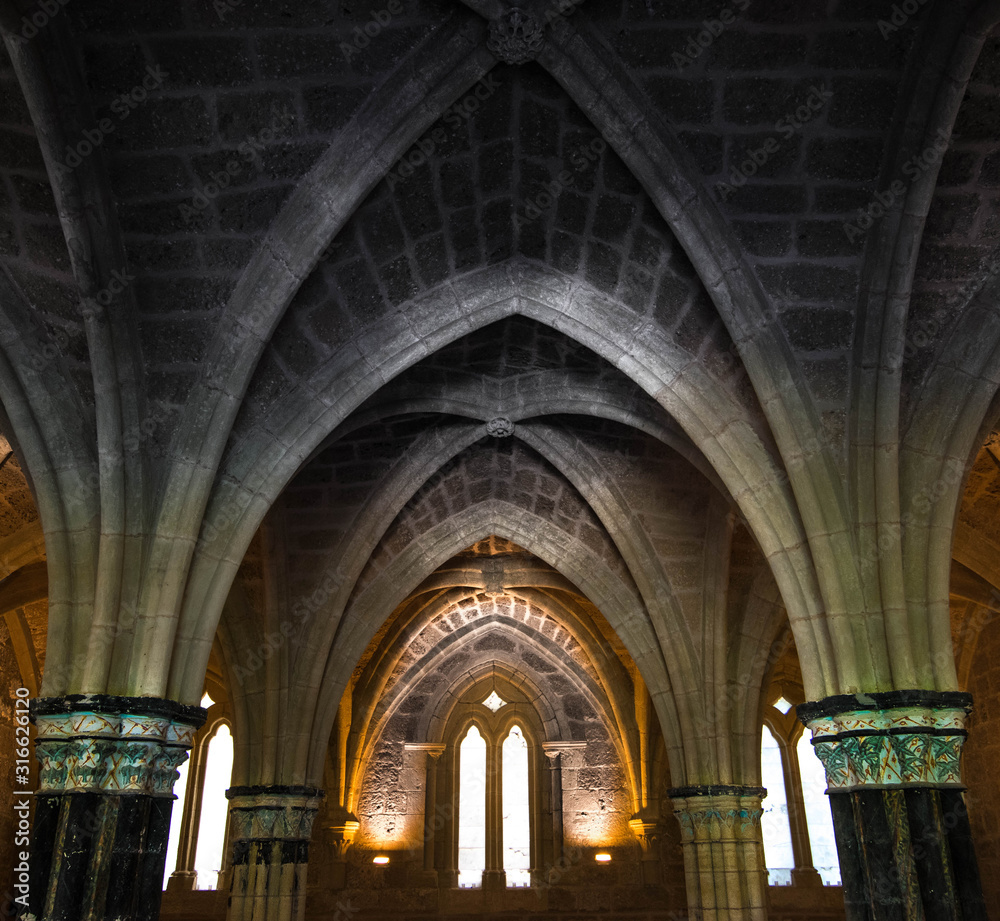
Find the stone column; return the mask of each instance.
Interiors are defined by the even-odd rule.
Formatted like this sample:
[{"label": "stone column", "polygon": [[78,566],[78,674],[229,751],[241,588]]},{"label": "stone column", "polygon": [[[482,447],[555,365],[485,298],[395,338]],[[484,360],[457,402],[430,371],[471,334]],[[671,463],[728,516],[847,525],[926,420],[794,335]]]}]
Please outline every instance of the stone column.
[{"label": "stone column", "polygon": [[802,727],[790,705],[786,713],[772,708],[765,715],[765,734],[769,729],[780,750],[780,760],[787,806],[787,816],[790,833],[793,861],[791,869],[791,885],[801,888],[823,888],[822,877],[814,865],[799,765],[797,744]]},{"label": "stone column", "polygon": [[643,874],[643,881],[645,885],[660,885],[662,881],[661,864],[661,851],[660,844],[662,828],[658,820],[649,815],[641,813],[632,817],[629,822],[629,826],[636,838],[641,849]]},{"label": "stone column", "polygon": [[106,918],[152,921],[158,918],[176,771],[187,757],[196,729],[205,721],[205,710],[162,699],[72,694],[63,698],[43,698],[32,701],[32,715],[37,727],[36,752],[40,766],[32,842],[29,913],[37,919],[60,921]]},{"label": "stone column", "polygon": [[441,813],[445,820],[439,834],[435,834],[435,862],[438,869],[439,888],[444,889],[458,888],[457,854],[458,836],[458,818],[457,813],[458,795],[456,770],[457,766],[455,752],[451,751],[446,759],[439,764],[438,779],[439,794],[447,809]]},{"label": "stone column", "polygon": [[486,866],[483,873],[483,889],[489,891],[503,890],[506,886],[506,876],[503,866],[502,837],[502,741],[498,739],[489,743],[486,779]]},{"label": "stone column", "polygon": [[689,916],[694,921],[766,921],[766,879],[760,821],[763,788],[725,785],[679,787],[668,792],[681,826]]},{"label": "stone column", "polygon": [[786,739],[781,743],[782,751],[782,766],[794,861],[795,865],[791,874],[793,885],[807,887],[821,887],[823,883],[821,876],[814,866],[810,842],[796,746]]},{"label": "stone column", "polygon": [[[200,814],[201,796],[185,796],[185,802],[176,805],[183,810],[179,830],[179,837],[177,843],[177,862],[167,881],[167,891],[193,891],[197,886],[197,873],[194,869]],[[198,791],[203,789],[208,746],[204,744],[198,745],[199,739],[196,734],[188,766],[187,790]]]},{"label": "stone column", "polygon": [[342,804],[332,810],[331,821],[327,824],[328,840],[332,847],[334,855],[334,859],[331,868],[331,877],[325,881],[332,889],[342,889],[347,887],[347,858],[348,852],[360,827],[360,823],[355,815],[348,811]]},{"label": "stone column", "polygon": [[956,692],[894,691],[879,693],[837,696],[797,706],[798,716],[812,732],[814,749],[825,767],[844,888],[846,919],[855,921],[987,921],[960,774],[960,754],[966,736],[965,721],[972,704],[971,695]]},{"label": "stone column", "polygon": [[437,784],[438,772],[438,760],[445,750],[444,744],[432,745],[428,744],[424,749],[426,753],[425,776],[425,808],[424,823],[423,868],[426,873],[433,877],[433,883],[437,884],[436,875],[435,842],[439,825]]},{"label": "stone column", "polygon": [[304,916],[309,846],[313,823],[324,793],[312,787],[269,785],[248,787],[232,787],[226,792],[230,803],[230,835],[233,851],[233,870],[228,916],[229,921],[300,921]]},{"label": "stone column", "polygon": [[439,759],[446,747],[444,743],[404,743],[404,749],[408,752],[423,752],[425,756],[425,787],[422,844],[422,885],[436,887],[438,883],[436,867],[436,842],[439,830],[446,824],[438,800],[438,777]]},{"label": "stone column", "polygon": [[556,881],[562,872],[563,856],[563,816],[562,791],[561,750],[549,748],[543,742],[543,750],[548,762],[550,778],[551,814],[552,822],[552,841],[550,863],[550,876],[555,875]]}]

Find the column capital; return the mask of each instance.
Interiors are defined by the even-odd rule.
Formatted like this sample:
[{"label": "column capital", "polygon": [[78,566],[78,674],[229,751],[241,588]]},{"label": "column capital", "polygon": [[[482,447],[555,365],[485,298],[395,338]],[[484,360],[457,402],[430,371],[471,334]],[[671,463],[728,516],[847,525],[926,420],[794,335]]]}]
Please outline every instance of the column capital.
[{"label": "column capital", "polygon": [[959,709],[969,713],[973,705],[972,695],[964,692],[944,692],[918,689],[835,695],[814,701],[807,701],[796,706],[796,712],[800,721],[807,725],[816,719],[854,712],[895,710],[900,708],[923,710]]},{"label": "column capital", "polygon": [[321,801],[325,795],[323,791],[312,787],[288,785],[233,786],[225,793],[229,800],[234,841],[277,839],[301,841],[308,841],[311,837],[313,821]]},{"label": "column capital", "polygon": [[930,787],[963,790],[960,768],[961,750],[967,735],[965,723],[972,706],[972,695],[956,692],[916,691],[879,692],[871,694],[840,695],[799,705],[796,714],[812,733],[812,744],[825,769],[829,790],[833,792],[849,792],[856,789],[900,789]]},{"label": "column capital", "polygon": [[561,755],[574,751],[583,751],[586,747],[588,742],[582,741],[554,741],[550,742],[543,742],[541,746],[543,752],[546,757],[553,759]]},{"label": "column capital", "polygon": [[668,793],[674,805],[674,811],[681,827],[683,843],[718,841],[749,841],[758,839],[762,812],[761,801],[766,794],[765,788],[739,785],[698,785],[671,789]]},{"label": "column capital", "polygon": [[411,751],[424,752],[429,758],[436,759],[446,750],[446,743],[437,743],[421,742],[409,743],[403,745],[404,751]]},{"label": "column capital", "polygon": [[280,916],[297,921],[303,917],[310,841],[314,822],[324,791],[314,787],[294,785],[233,786],[225,793],[230,802],[231,840],[233,851],[230,891],[230,916],[239,918]]},{"label": "column capital", "polygon": [[185,761],[197,730],[204,722],[207,715],[205,709],[158,698],[138,698],[102,695],[70,695],[60,698],[37,698],[31,702],[31,717],[36,726],[36,752],[40,764],[39,795],[53,795],[67,793],[144,794],[159,798],[171,798],[179,766]]},{"label": "column capital", "polygon": [[629,820],[629,827],[640,845],[644,860],[653,859],[657,856],[656,849],[663,831],[662,824],[650,816],[644,816],[637,814]]},{"label": "column capital", "polygon": [[335,855],[338,860],[344,859],[360,827],[360,822],[356,820],[346,820],[338,824],[327,826],[333,844]]},{"label": "column capital", "polygon": [[907,906],[906,918],[987,917],[960,775],[960,760],[972,698],[966,693],[917,690],[903,690],[829,697],[797,706],[797,717],[810,729],[815,753],[824,765],[840,860],[847,915],[888,917],[898,915],[901,906]]},{"label": "column capital", "polygon": [[[712,918],[736,915],[749,921],[764,921],[767,916],[766,874],[762,862],[761,801],[766,792],[761,787],[726,784],[709,784],[680,787],[668,790],[680,828],[688,895],[688,909],[692,917]],[[716,914],[719,906],[729,906],[735,910]]]},{"label": "column capital", "polygon": [[341,804],[329,810],[325,827],[334,849],[337,860],[343,861],[360,827],[360,823],[356,815],[348,810]]},{"label": "column capital", "polygon": [[670,799],[685,799],[693,797],[753,797],[762,798],[766,796],[766,789],[758,786],[723,784],[711,784],[709,785],[690,785],[668,789],[667,794]]},{"label": "column capital", "polygon": [[[162,877],[178,766],[186,759],[196,732],[207,716],[204,709],[161,698],[76,694],[32,700],[30,711],[36,726],[36,752],[40,767],[31,850],[45,859],[34,864],[28,914],[33,917],[86,918],[157,917],[160,904],[160,887],[145,884]],[[70,848],[62,846],[62,829],[69,828],[89,843]]]}]

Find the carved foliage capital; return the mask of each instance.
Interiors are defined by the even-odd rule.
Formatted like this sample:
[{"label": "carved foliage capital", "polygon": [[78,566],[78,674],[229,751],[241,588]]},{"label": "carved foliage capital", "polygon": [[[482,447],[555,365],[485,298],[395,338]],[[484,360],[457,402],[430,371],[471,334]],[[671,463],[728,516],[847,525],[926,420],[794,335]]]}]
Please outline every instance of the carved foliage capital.
[{"label": "carved foliage capital", "polygon": [[258,841],[272,839],[307,841],[311,838],[313,823],[323,795],[320,791],[288,793],[265,790],[248,794],[230,795],[231,833],[234,840]]},{"label": "carved foliage capital", "polygon": [[680,824],[683,843],[717,841],[755,841],[759,839],[762,811],[760,795],[701,795],[673,799],[674,810]]},{"label": "carved foliage capital", "polygon": [[812,719],[807,724],[812,733],[814,750],[824,766],[830,790],[847,791],[860,788],[961,787],[960,756],[966,734],[965,725],[966,711],[961,708],[898,707],[886,710],[858,709]]},{"label": "carved foliage capital", "polygon": [[185,761],[198,723],[189,719],[130,712],[110,712],[95,708],[86,710],[40,713],[36,717],[37,734],[36,755],[40,763],[39,794],[46,795],[75,792],[123,793],[170,797],[178,774],[177,768]]}]

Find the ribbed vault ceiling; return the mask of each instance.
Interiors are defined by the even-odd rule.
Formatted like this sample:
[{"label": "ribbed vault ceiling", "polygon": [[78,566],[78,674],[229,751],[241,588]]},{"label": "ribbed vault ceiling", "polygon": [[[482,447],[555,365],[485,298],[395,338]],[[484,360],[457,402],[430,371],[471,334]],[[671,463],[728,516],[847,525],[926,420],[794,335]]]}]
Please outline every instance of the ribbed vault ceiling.
[{"label": "ribbed vault ceiling", "polygon": [[[34,42],[11,41],[0,62],[0,300],[4,333],[5,432],[17,454],[0,470],[0,537],[6,574],[49,556],[60,673],[53,694],[73,685],[197,700],[214,641],[213,678],[228,675],[246,726],[290,726],[287,754],[241,753],[245,776],[319,777],[343,691],[369,676],[397,622],[413,623],[414,638],[467,601],[491,627],[469,627],[472,646],[504,623],[486,591],[578,618],[611,657],[579,675],[579,694],[610,694],[616,667],[643,679],[669,742],[672,773],[696,781],[701,765],[735,776],[752,762],[753,742],[729,752],[717,740],[712,689],[741,680],[749,690],[732,708],[751,723],[770,645],[790,612],[808,695],[897,684],[948,687],[951,665],[927,664],[948,628],[941,560],[931,560],[922,497],[960,495],[959,467],[996,423],[994,333],[999,47],[993,21],[971,17],[972,3],[936,3],[886,38],[869,4],[756,2],[702,54],[677,61],[717,2],[585,2],[547,28],[544,52],[522,67],[499,62],[486,48],[488,24],[474,3],[414,0],[362,50],[350,43],[378,2],[238,3],[222,17],[207,3],[97,0],[64,6]],[[956,527],[955,560],[987,586],[1000,583],[978,546],[1000,545],[996,458],[984,448],[976,457]],[[891,220],[862,227],[874,196],[907,175]],[[265,668],[238,671],[284,623],[294,632]],[[942,131],[953,138],[941,164],[911,165]],[[15,33],[31,5],[6,2],[3,23]],[[413,662],[390,675],[397,685],[425,681]],[[116,296],[96,318],[83,307],[111,289]],[[87,154],[79,143],[104,119],[100,144]],[[101,571],[102,596],[73,576]],[[99,534],[122,535],[122,553],[102,549]],[[279,686],[283,702],[255,707]]]}]

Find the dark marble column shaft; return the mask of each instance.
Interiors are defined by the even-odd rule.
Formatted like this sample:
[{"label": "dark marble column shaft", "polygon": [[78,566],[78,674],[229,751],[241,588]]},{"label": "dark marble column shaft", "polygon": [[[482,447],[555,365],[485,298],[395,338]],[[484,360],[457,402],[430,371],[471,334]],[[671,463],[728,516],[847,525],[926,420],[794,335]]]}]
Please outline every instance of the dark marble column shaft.
[{"label": "dark marble column shaft", "polygon": [[968,694],[924,691],[896,691],[862,695],[834,697],[798,706],[798,716],[812,731],[814,748],[825,767],[843,881],[847,921],[987,921],[961,780],[960,753],[966,734],[964,726],[972,701]]},{"label": "dark marble column shaft", "polygon": [[162,699],[118,697],[103,695],[73,695],[63,698],[45,698],[32,701],[32,716],[37,728],[36,752],[40,765],[31,850],[29,913],[45,921],[89,921],[110,918],[132,921],[153,921],[158,917],[173,796],[173,787],[196,730],[205,719],[205,710]]}]

